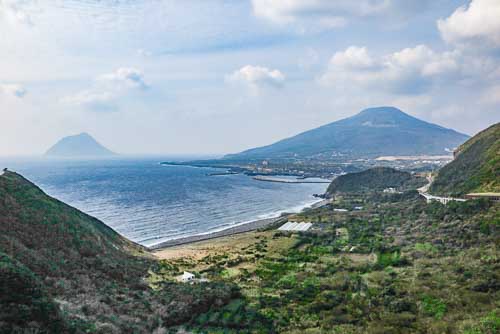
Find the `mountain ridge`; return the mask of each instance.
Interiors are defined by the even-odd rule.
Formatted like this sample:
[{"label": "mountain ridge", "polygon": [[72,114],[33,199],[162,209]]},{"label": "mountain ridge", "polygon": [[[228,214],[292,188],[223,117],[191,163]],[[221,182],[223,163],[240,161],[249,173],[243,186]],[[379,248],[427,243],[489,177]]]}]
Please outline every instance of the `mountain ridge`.
[{"label": "mountain ridge", "polygon": [[454,130],[424,121],[407,114],[397,108],[385,106],[365,109],[357,114],[298,134],[266,146],[258,147],[234,154],[226,155],[223,159],[260,158],[327,157],[333,154],[348,155],[362,157],[373,157],[383,155],[441,155],[464,142],[469,137]]}]

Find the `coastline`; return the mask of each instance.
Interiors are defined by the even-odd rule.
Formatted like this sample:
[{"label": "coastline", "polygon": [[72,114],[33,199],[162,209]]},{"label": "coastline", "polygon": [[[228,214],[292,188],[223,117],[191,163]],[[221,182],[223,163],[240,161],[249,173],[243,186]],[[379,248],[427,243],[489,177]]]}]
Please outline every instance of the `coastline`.
[{"label": "coastline", "polygon": [[258,175],[253,177],[254,180],[266,182],[286,183],[289,184],[302,184],[306,183],[309,184],[318,183],[325,184],[329,184],[332,182],[329,180],[322,180],[308,181],[306,177],[306,179],[285,179],[277,177],[261,176]]},{"label": "coastline", "polygon": [[[241,224],[222,230],[204,234],[200,234],[176,239],[168,240],[148,247],[149,250],[154,251],[160,251],[164,249],[176,246],[188,244],[214,239],[240,234],[250,232],[269,227],[271,225],[286,221],[290,215],[297,214],[295,213],[287,213],[289,214],[284,214],[279,217],[260,219]],[[328,204],[331,200],[325,199],[304,208],[299,212],[302,212],[306,210],[315,209]]]}]

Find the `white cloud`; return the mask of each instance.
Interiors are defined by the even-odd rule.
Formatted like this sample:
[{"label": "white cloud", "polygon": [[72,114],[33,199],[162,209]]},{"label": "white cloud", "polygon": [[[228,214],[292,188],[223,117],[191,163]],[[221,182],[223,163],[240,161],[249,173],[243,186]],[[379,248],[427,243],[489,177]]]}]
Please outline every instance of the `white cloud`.
[{"label": "white cloud", "polygon": [[[342,19],[348,15],[355,15],[360,16],[371,15],[382,11],[388,7],[391,1],[386,0],[361,0],[357,1],[345,0],[339,0],[335,1],[327,0],[252,0],[253,9],[256,16],[268,19],[277,23],[288,23],[296,21],[307,16],[311,16],[322,19]],[[339,22],[341,25],[343,22]]]},{"label": "white cloud", "polygon": [[139,70],[135,68],[118,68],[115,72],[107,74],[102,75],[97,79],[100,81],[114,83],[120,85],[124,85],[129,87],[142,88],[148,88],[148,84],[144,81],[144,74]]},{"label": "white cloud", "polygon": [[32,20],[29,14],[28,7],[30,7],[30,1],[14,0],[0,0],[0,20],[4,20],[11,24],[21,24],[32,25]]},{"label": "white cloud", "polygon": [[256,16],[280,25],[293,24],[299,27],[300,32],[334,28],[345,26],[348,22],[357,18],[362,18],[386,15],[393,17],[412,16],[428,6],[429,1],[425,0],[405,0],[404,2],[396,0],[285,0],[252,0],[253,11]]},{"label": "white cloud", "polygon": [[460,55],[461,54],[457,51],[438,53],[435,52],[425,45],[419,45],[413,48],[406,48],[391,55],[387,64],[392,67],[396,67],[402,70],[412,70],[422,76],[430,76],[444,74],[448,72],[452,72],[458,69],[458,65],[457,60]]},{"label": "white cloud", "polygon": [[116,71],[98,76],[94,81],[94,85],[89,89],[61,98],[59,103],[66,105],[82,107],[86,109],[97,111],[118,111],[117,102],[121,97],[126,96],[131,90],[138,89],[144,90],[150,87],[145,81],[143,72],[134,68],[118,68]]},{"label": "white cloud", "polygon": [[456,9],[452,15],[445,19],[438,20],[438,27],[443,38],[446,42],[459,45],[473,43],[476,45],[487,43],[491,46],[500,47],[500,1],[496,0],[472,0],[468,6],[463,6]]},{"label": "white cloud", "polygon": [[245,83],[249,85],[253,88],[263,85],[280,86],[284,83],[285,77],[283,73],[276,69],[272,70],[266,67],[247,65],[237,70],[227,77],[227,80],[233,82],[240,82]]},{"label": "white cloud", "polygon": [[18,84],[0,84],[0,93],[12,96],[19,98],[23,98],[26,94],[27,93],[26,89],[22,86]]},{"label": "white cloud", "polygon": [[367,49],[364,47],[351,46],[343,52],[338,52],[334,54],[330,61],[330,66],[336,67],[356,69],[366,69],[374,67],[374,61],[368,53]]},{"label": "white cloud", "polygon": [[398,93],[411,94],[419,94],[435,80],[457,72],[459,68],[457,60],[460,55],[458,52],[447,52],[439,53],[435,52],[425,45],[419,45],[413,48],[407,48],[391,54],[375,58],[371,56],[366,48],[362,47],[352,46],[343,51],[335,53],[329,63],[327,71],[321,76],[320,81],[325,84],[345,88],[352,85],[362,87],[373,87],[379,90],[386,90]]}]

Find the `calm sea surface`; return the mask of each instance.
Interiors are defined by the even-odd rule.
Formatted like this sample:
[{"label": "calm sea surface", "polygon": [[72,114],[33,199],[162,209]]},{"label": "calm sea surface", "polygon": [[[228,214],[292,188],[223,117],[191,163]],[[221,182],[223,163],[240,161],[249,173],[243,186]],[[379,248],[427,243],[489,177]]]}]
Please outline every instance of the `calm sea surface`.
[{"label": "calm sea surface", "polygon": [[38,185],[47,193],[101,220],[129,239],[148,246],[167,240],[216,231],[249,221],[277,216],[283,212],[297,212],[317,201],[311,194],[324,192],[328,184],[291,184],[257,181],[244,175],[207,176],[208,173],[219,171],[215,169],[180,166],[162,166],[158,162],[173,159],[163,158],[133,159],[124,159],[84,161],[61,161],[38,159],[0,159],[0,168],[6,167],[18,172]]}]

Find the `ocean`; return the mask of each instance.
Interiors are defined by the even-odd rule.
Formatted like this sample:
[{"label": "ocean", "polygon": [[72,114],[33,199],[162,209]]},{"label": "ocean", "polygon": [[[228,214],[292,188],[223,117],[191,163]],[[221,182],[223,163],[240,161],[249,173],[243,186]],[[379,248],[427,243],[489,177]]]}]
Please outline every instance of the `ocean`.
[{"label": "ocean", "polygon": [[240,174],[233,175],[211,176],[206,174],[222,171],[218,169],[160,165],[160,161],[173,161],[171,157],[161,158],[122,158],[110,160],[93,160],[89,161],[34,159],[0,159],[0,168],[6,167],[21,174],[36,184],[48,194],[73,206],[99,219],[126,237],[145,246],[151,246],[169,240],[218,231],[253,220],[276,217],[285,212],[298,212],[318,201],[312,195],[326,191],[327,184],[295,184],[258,181],[248,176]]}]

